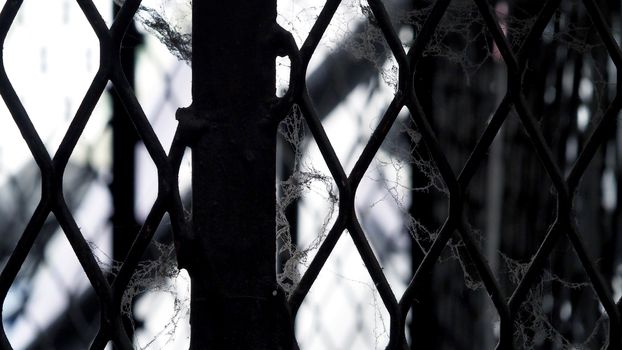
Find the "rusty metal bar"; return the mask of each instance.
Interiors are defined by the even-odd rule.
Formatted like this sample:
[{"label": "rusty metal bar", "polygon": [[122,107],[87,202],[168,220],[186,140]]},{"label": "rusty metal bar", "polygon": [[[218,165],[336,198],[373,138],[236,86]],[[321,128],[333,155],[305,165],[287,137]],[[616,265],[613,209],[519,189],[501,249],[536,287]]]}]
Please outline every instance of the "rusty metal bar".
[{"label": "rusty metal bar", "polygon": [[248,1],[235,0],[226,2],[193,1],[192,112],[179,122],[195,126],[186,128],[195,133],[192,146],[193,190],[192,205],[194,240],[182,242],[190,256],[186,267],[191,277],[191,349],[290,349],[292,336],[285,307],[285,299],[276,282],[275,258],[276,168],[276,146],[277,124],[271,115],[270,105],[275,101],[275,66],[276,0]]}]

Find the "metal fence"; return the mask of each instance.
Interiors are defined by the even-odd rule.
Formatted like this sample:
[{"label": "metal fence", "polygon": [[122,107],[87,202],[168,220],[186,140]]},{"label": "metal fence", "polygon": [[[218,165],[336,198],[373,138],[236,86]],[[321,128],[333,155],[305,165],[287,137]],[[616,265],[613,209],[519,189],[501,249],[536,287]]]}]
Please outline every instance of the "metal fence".
[{"label": "metal fence", "polygon": [[[295,103],[299,107],[339,190],[339,211],[335,222],[287,303],[293,320],[334,248],[347,229],[371,277],[390,316],[389,349],[406,348],[406,319],[418,294],[426,288],[425,284],[454,232],[459,234],[500,320],[497,348],[506,349],[515,348],[516,321],[522,305],[542,272],[547,259],[562,237],[568,237],[609,320],[608,349],[622,349],[620,308],[589,254],[575,223],[574,197],[582,177],[616,120],[621,107],[620,90],[616,82],[616,95],[591,133],[573,166],[567,172],[560,169],[526,100],[523,79],[529,54],[536,46],[551,19],[560,7],[560,0],[546,1],[519,47],[513,49],[507,40],[491,5],[486,0],[474,0],[507,70],[507,91],[460,172],[456,174],[441,147],[413,83],[422,72],[417,69],[426,48],[452,0],[439,0],[431,8],[410,49],[406,52],[381,1],[369,0],[369,7],[399,67],[397,92],[350,173],[346,173],[327,136],[306,88],[304,73],[324,32],[331,21],[341,1],[328,0],[324,6],[302,46],[298,48],[288,32],[282,31],[282,54],[289,56],[292,63],[289,89],[274,111],[283,116]],[[0,92],[28,146],[41,173],[42,181],[41,199],[0,276],[0,301],[4,302],[10,288],[49,215],[55,215],[99,299],[100,305],[100,328],[90,348],[102,349],[111,341],[119,348],[130,349],[132,344],[124,328],[120,311],[123,293],[165,213],[170,215],[173,228],[179,235],[188,235],[190,228],[185,218],[177,184],[177,174],[186,146],[191,146],[189,125],[182,122],[168,153],[161,145],[127,80],[118,59],[123,36],[141,2],[127,0],[109,29],[90,0],[77,0],[98,38],[100,46],[99,68],[56,153],[52,155],[48,152],[12,86],[5,69],[4,62],[0,60]],[[101,269],[66,203],[63,191],[63,176],[66,166],[95,106],[109,82],[113,84],[135,128],[157,167],[159,183],[158,195],[127,257],[113,281],[109,282]],[[369,242],[354,208],[357,188],[403,107],[408,110],[449,193],[448,215],[432,244],[419,253],[422,257],[410,283],[401,297],[395,295]],[[465,194],[494,139],[512,111],[516,113],[537,155],[553,185],[557,204],[554,221],[511,295],[505,295],[480,249],[465,213]],[[595,1],[583,0],[583,4],[615,67],[617,80],[622,53]],[[4,41],[22,4],[22,0],[7,0],[0,14],[0,45]],[[1,348],[12,349],[2,327]],[[417,338],[410,341],[416,346]]]}]

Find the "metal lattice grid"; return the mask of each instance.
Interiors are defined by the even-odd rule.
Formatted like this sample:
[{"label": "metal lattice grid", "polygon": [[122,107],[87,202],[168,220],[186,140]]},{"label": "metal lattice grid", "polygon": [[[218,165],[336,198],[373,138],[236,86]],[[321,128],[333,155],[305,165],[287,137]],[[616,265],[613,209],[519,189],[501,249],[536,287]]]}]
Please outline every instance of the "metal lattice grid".
[{"label": "metal lattice grid", "polygon": [[[83,93],[97,69],[98,47],[96,38],[78,5],[70,1],[40,4],[28,0],[23,6],[5,40],[4,62],[7,72],[47,149],[52,150],[57,147],[83,97]],[[16,347],[25,348],[35,339],[43,346],[53,347],[57,340],[48,332],[56,322],[65,315],[75,331],[86,334],[93,333],[87,310],[82,308],[82,294],[88,287],[88,281],[65,239],[56,220],[48,218],[43,225],[36,241],[14,282],[4,304],[3,322]],[[69,189],[63,194],[88,240],[101,245],[106,241],[108,204],[105,200],[106,188],[105,178],[101,176],[108,164],[106,129],[109,110],[109,101],[105,96],[94,108],[90,123],[68,163],[64,179]],[[0,108],[2,136],[2,180],[3,212],[2,217],[3,249],[13,250],[23,230],[40,200],[41,188],[41,177],[32,157],[23,157],[30,152],[3,102]],[[92,205],[96,202],[101,209],[101,216],[97,219],[84,209],[84,205]],[[105,10],[108,1],[96,1],[103,16],[109,19],[110,13]],[[11,253],[3,251],[0,265],[4,268]],[[88,344],[91,340],[76,336],[75,343]],[[57,88],[60,78],[67,83],[66,88]],[[72,41],[62,39],[71,35]],[[66,74],[69,69],[76,74]]]},{"label": "metal lattice grid", "polygon": [[[547,1],[519,51],[514,52],[508,44],[489,4],[484,1],[475,1],[506,65],[508,75],[508,91],[469,158],[460,175],[456,176],[437,141],[412,83],[416,67],[428,41],[450,1],[440,1],[435,4],[419,33],[411,50],[406,54],[380,1],[369,1],[370,8],[399,65],[399,81],[397,93],[349,175],[345,173],[319,121],[306,91],[302,73],[340,1],[328,1],[302,47],[298,50],[292,40],[287,52],[293,62],[289,93],[285,96],[282,110],[288,110],[294,102],[300,107],[339,190],[339,213],[335,223],[290,299],[289,304],[295,314],[343,232],[348,230],[391,317],[389,349],[403,347],[405,340],[405,319],[425,274],[429,273],[454,231],[458,231],[478,273],[500,317],[500,347],[511,348],[515,318],[544,262],[562,235],[569,238],[609,318],[610,348],[620,348],[616,330],[620,329],[618,309],[588,254],[572,220],[573,196],[588,165],[604,138],[603,134],[619,110],[619,97],[615,98],[585,144],[574,166],[564,175],[558,166],[530,110],[524,95],[521,77],[525,69],[526,54],[540,36],[560,2]],[[131,346],[120,324],[119,306],[121,294],[165,211],[171,215],[173,225],[179,232],[184,229],[183,216],[175,175],[183,154],[184,141],[178,137],[173,141],[169,155],[165,153],[114,59],[124,30],[138,7],[138,1],[128,1],[109,30],[90,1],[78,1],[99,39],[102,57],[98,72],[54,158],[49,155],[7,77],[3,65],[1,92],[42,173],[42,199],[2,273],[1,285],[4,298],[49,213],[53,213],[61,225],[103,306],[101,327],[92,347],[101,348],[110,340],[122,347]],[[158,170],[159,188],[158,195],[132,250],[112,285],[106,281],[62,196],[62,180],[64,169],[96,103],[109,80],[116,86],[144,143]],[[437,237],[426,252],[411,283],[399,299],[394,295],[361,227],[354,208],[356,189],[395,119],[405,106],[409,111],[449,192],[449,214]],[[463,196],[478,164],[512,108],[520,119],[535,150],[555,188],[558,205],[554,223],[517,287],[507,301],[473,238],[470,227],[462,213]],[[595,2],[586,0],[584,4],[616,67],[620,64],[620,51]],[[0,32],[5,38],[22,1],[7,1],[0,17]],[[10,347],[3,331],[3,347]]]},{"label": "metal lattice grid", "polygon": [[[610,332],[611,346],[617,347],[615,333],[619,326],[618,312],[609,292],[587,255],[577,232],[572,228],[570,211],[573,194],[580,178],[602,137],[606,122],[601,121],[566,179],[560,171],[525,101],[521,77],[525,68],[526,54],[541,35],[559,3],[548,1],[533,25],[520,50],[514,53],[507,42],[491,7],[483,1],[476,1],[479,11],[498,48],[500,56],[504,59],[508,73],[508,91],[459,176],[455,175],[436,139],[417,96],[412,89],[410,74],[423,54],[428,41],[450,1],[442,1],[435,4],[408,54],[404,50],[381,3],[369,1],[374,16],[399,64],[400,72],[399,90],[376,131],[348,177],[344,171],[314,112],[313,104],[304,91],[304,84],[300,75],[290,85],[300,96],[297,100],[331,171],[340,192],[340,206],[339,217],[290,301],[290,305],[295,312],[308,292],[343,231],[348,230],[378,288],[383,301],[391,316],[391,340],[389,347],[397,347],[403,336],[403,326],[411,299],[426,274],[430,272],[444,247],[455,230],[459,232],[476,269],[492,299],[500,318],[500,341],[503,348],[512,347],[513,321],[532,284],[539,273],[562,228],[572,242],[598,296],[611,320]],[[352,208],[355,189],[403,105],[409,109],[449,190],[449,214],[438,236],[425,255],[410,285],[399,301],[393,294],[369,245]],[[507,304],[505,297],[478,248],[469,225],[462,214],[463,201],[462,197],[479,163],[512,108],[515,109],[534,147],[555,187],[559,207],[556,220],[526,273]],[[304,69],[339,3],[328,1],[300,51],[289,52],[291,58]],[[602,17],[594,3],[585,1],[586,8],[615,63],[619,53],[616,43],[604,24]],[[601,120],[615,120],[618,106],[614,103]]]}]

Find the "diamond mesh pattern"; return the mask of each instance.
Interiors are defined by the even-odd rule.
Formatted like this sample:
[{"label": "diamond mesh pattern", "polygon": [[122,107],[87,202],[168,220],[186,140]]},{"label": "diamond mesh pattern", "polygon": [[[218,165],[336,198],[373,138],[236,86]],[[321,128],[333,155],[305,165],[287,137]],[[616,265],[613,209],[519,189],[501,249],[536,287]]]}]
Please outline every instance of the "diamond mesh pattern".
[{"label": "diamond mesh pattern", "polygon": [[[545,261],[562,236],[569,238],[609,319],[609,348],[622,348],[619,308],[586,250],[573,220],[573,198],[582,177],[622,106],[620,87],[616,86],[616,95],[587,141],[575,164],[566,175],[559,169],[525,98],[522,76],[526,68],[527,53],[532,49],[560,4],[560,0],[547,1],[519,49],[514,51],[509,44],[489,3],[485,0],[474,0],[507,68],[508,90],[461,172],[456,175],[441,149],[421,103],[413,87],[418,65],[431,38],[451,0],[439,0],[434,5],[410,50],[405,51],[380,0],[369,0],[369,6],[399,67],[398,90],[351,172],[347,175],[337,157],[317,115],[314,105],[306,90],[304,72],[340,1],[328,0],[302,46],[298,48],[290,35],[286,51],[292,63],[289,92],[281,99],[280,112],[289,110],[294,103],[299,106],[339,190],[339,214],[322,245],[288,301],[294,317],[343,232],[349,233],[390,316],[389,349],[406,348],[405,321],[415,294],[423,287],[424,276],[430,274],[453,233],[459,233],[500,318],[499,348],[513,348],[514,322],[520,307],[543,268]],[[164,214],[169,212],[174,230],[186,230],[177,183],[177,175],[185,145],[178,132],[167,155],[123,74],[118,61],[121,39],[139,6],[140,0],[127,0],[109,29],[90,0],[76,0],[100,42],[100,62],[98,70],[56,153],[51,155],[47,150],[16,93],[5,71],[4,62],[0,60],[0,92],[42,175],[42,194],[38,205],[0,277],[0,302],[4,301],[9,289],[48,216],[52,213],[63,230],[100,301],[101,307],[100,329],[90,348],[101,349],[110,341],[120,348],[131,349],[132,345],[122,326],[120,307],[122,296],[130,278]],[[107,281],[63,197],[62,180],[66,166],[96,104],[109,82],[113,84],[124,102],[132,121],[157,169],[159,186],[157,197],[126,260],[112,284]],[[357,188],[399,113],[405,107],[409,111],[449,192],[449,213],[438,235],[423,258],[403,296],[394,294],[360,224],[354,205]],[[512,109],[516,111],[537,155],[554,186],[557,205],[555,220],[517,287],[509,297],[503,293],[473,237],[473,233],[463,213],[465,191],[493,140]],[[616,68],[622,64],[622,54],[594,0],[583,0],[584,5]],[[4,40],[22,4],[22,0],[7,0],[0,14],[0,46]],[[4,330],[0,328],[0,343],[5,350],[11,348]]]}]

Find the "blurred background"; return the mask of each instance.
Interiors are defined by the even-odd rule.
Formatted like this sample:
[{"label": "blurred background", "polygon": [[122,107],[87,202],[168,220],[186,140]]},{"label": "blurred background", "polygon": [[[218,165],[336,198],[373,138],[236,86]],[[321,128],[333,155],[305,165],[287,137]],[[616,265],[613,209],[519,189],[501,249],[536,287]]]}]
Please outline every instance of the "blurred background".
[{"label": "blurred background", "polygon": [[[157,196],[157,171],[111,86],[98,103],[65,171],[63,194],[102,268],[113,276]],[[398,300],[448,214],[447,190],[406,108],[400,115],[357,190],[356,207],[359,218]],[[590,134],[615,96],[616,70],[583,5],[564,0],[529,58],[524,93],[561,170],[569,172]],[[99,65],[99,42],[75,0],[25,0],[4,44],[3,60],[11,82],[50,154],[54,154]],[[510,295],[555,218],[555,192],[517,116],[512,109],[467,190],[464,209],[482,250],[505,295]],[[472,0],[453,0],[417,68],[416,91],[453,171],[459,173],[506,92],[505,66]],[[398,68],[365,1],[349,0],[342,3],[310,63],[306,83],[322,123],[345,171],[349,173],[396,91]],[[100,304],[55,218],[50,215],[3,304],[2,321],[14,349],[85,349],[98,329]],[[290,289],[310,262],[337,215],[339,192],[299,111],[295,108],[280,129],[278,176],[280,269],[282,286]],[[296,333],[301,349],[383,349],[388,342],[389,316],[357,251],[345,231],[297,314]],[[446,247],[424,292],[418,294],[408,321],[412,349],[493,349],[498,338],[498,316],[457,233]],[[530,293],[515,326],[518,349],[601,349],[606,343],[608,320],[569,241],[563,236],[546,262],[546,269]],[[169,147],[176,127],[175,110],[190,104],[190,68],[164,31],[167,27],[182,35],[189,29],[188,2],[178,0],[147,0],[123,41],[122,63],[143,109],[165,149]],[[612,126],[582,180],[575,202],[576,224],[590,254],[617,301],[622,295],[622,223],[619,182],[622,177],[622,128],[618,122]],[[171,274],[164,267],[174,265],[169,220],[165,218],[132,286],[129,304],[136,349],[184,349],[188,348],[189,279],[184,272]],[[0,105],[0,264],[3,268],[41,196],[40,174],[4,103]],[[538,0],[491,1],[500,24],[515,50],[520,46],[543,3]],[[411,47],[434,1],[418,0],[384,0],[405,49]],[[279,21],[301,45],[324,4],[309,0],[279,0]],[[599,5],[617,41],[622,27],[619,1],[598,0]],[[288,59],[277,59],[277,95],[287,89]],[[109,26],[118,7],[110,0],[95,0],[95,4]],[[189,197],[190,157],[185,157],[180,174],[180,187],[183,198]],[[170,27],[150,24],[149,19],[163,18]]]}]

